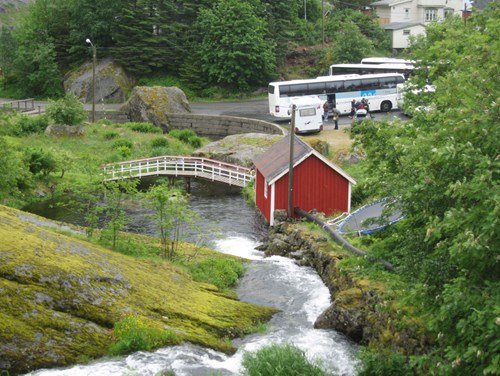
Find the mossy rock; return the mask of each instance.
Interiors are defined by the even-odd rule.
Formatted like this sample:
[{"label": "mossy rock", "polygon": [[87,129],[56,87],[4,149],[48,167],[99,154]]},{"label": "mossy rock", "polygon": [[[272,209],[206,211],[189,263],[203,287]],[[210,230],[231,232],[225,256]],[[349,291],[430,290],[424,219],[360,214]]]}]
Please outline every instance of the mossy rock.
[{"label": "mossy rock", "polygon": [[42,220],[29,220],[37,217],[0,205],[0,304],[2,308],[0,316],[0,369],[14,374],[40,368],[70,365],[85,359],[100,357],[106,354],[113,340],[112,329],[115,323],[127,316],[133,315],[175,332],[179,341],[187,341],[230,353],[235,350],[227,340],[245,333],[258,322],[267,321],[276,311],[272,309],[241,302],[217,290],[216,286],[192,281],[189,274],[170,264],[142,261],[111,251],[96,245],[55,232],[49,227],[41,226]]}]

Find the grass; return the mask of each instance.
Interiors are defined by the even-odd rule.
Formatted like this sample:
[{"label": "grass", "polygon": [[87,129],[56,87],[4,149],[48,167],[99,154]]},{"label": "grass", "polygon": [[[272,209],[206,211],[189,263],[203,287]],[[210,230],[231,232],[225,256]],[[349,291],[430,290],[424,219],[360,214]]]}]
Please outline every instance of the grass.
[{"label": "grass", "polygon": [[295,375],[299,376],[324,376],[326,374],[319,366],[309,359],[303,351],[292,345],[288,344],[278,345],[276,344],[262,348],[255,353],[246,353],[244,354],[242,363],[245,369],[245,375],[250,376],[291,376]]}]

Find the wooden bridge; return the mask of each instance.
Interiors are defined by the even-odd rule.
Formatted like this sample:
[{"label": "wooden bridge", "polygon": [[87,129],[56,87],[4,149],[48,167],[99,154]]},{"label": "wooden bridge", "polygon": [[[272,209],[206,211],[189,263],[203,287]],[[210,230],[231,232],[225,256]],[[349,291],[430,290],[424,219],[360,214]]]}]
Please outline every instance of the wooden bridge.
[{"label": "wooden bridge", "polygon": [[162,156],[158,157],[137,160],[127,161],[101,166],[105,181],[129,178],[138,178],[150,176],[191,177],[206,179],[206,180],[219,182],[234,186],[243,187],[247,185],[254,177],[253,171],[248,168],[207,158],[182,156]]}]

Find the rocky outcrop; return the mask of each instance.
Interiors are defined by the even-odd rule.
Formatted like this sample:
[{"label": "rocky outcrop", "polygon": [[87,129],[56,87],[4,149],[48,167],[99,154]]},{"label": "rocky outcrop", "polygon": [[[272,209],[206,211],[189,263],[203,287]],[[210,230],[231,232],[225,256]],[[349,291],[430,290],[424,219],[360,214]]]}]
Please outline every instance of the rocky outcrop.
[{"label": "rocky outcrop", "polygon": [[45,130],[45,134],[52,137],[84,137],[85,127],[77,125],[72,126],[59,124],[54,124],[48,126]]},{"label": "rocky outcrop", "polygon": [[81,361],[104,356],[116,339],[113,334],[114,325],[126,317],[136,318],[147,327],[160,328],[171,333],[172,343],[188,342],[230,353],[236,351],[228,339],[245,334],[257,322],[266,322],[276,310],[241,302],[210,284],[193,281],[189,274],[171,264],[136,259],[113,252],[95,244],[55,232],[57,224],[46,219],[0,205],[0,344],[0,374],[15,375],[36,369],[70,365]]},{"label": "rocky outcrop", "polygon": [[247,133],[228,136],[218,141],[213,142],[197,150],[192,154],[196,156],[214,159],[247,167],[252,167],[254,158],[260,155],[273,144],[283,137],[279,135],[272,135],[260,133]]},{"label": "rocky outcrop", "polygon": [[[134,82],[126,73],[122,67],[110,59],[102,59],[97,61],[96,70],[95,69],[96,76],[95,101],[97,104],[102,102],[109,103],[122,103],[126,100],[126,96],[133,88]],[[91,103],[93,96],[92,83],[93,85],[93,77],[92,62],[85,64],[76,71],[71,72],[65,77],[64,86],[66,92],[75,94],[83,103]]]},{"label": "rocky outcrop", "polygon": [[315,268],[332,295],[332,305],[319,316],[314,324],[315,328],[328,329],[334,329],[346,335],[355,341],[363,345],[372,344],[409,354],[419,353],[429,345],[429,338],[422,334],[420,325],[412,321],[410,316],[401,305],[394,301],[386,294],[384,285],[376,281],[371,281],[355,274],[341,270],[338,263],[347,256],[341,248],[336,249],[322,233],[314,233],[299,223],[282,222],[270,228],[268,237],[259,248],[268,255],[279,255],[294,258],[299,264]]},{"label": "rocky outcrop", "polygon": [[169,121],[167,115],[169,113],[190,113],[191,111],[189,103],[186,96],[182,90],[176,87],[157,87],[135,87],[132,92],[130,97],[126,103],[121,107],[121,111],[125,112],[131,121],[136,122],[150,122],[168,132],[169,128]]}]

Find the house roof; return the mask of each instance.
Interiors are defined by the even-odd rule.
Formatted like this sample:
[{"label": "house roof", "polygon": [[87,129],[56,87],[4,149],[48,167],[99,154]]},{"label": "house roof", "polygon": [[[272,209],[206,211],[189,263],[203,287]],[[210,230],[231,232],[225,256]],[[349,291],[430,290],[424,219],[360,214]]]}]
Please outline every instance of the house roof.
[{"label": "house roof", "polygon": [[[268,184],[272,184],[284,175],[289,171],[290,149],[290,134],[273,145],[265,152],[253,161],[256,168],[264,177],[267,180]],[[293,158],[293,166],[294,168],[311,155],[315,155],[327,165],[341,175],[352,184],[356,184],[355,180],[340,168],[331,162],[322,155],[307,144],[298,137],[294,135]]]},{"label": "house roof", "polygon": [[371,3],[371,6],[376,6],[374,7],[381,6],[393,6],[402,3],[410,2],[412,0],[381,0],[379,1],[378,1]]},{"label": "house roof", "polygon": [[420,23],[416,22],[392,22],[394,23],[390,23],[383,25],[383,28],[386,30],[398,30],[406,28],[406,29],[411,28],[417,26],[424,26]]}]

